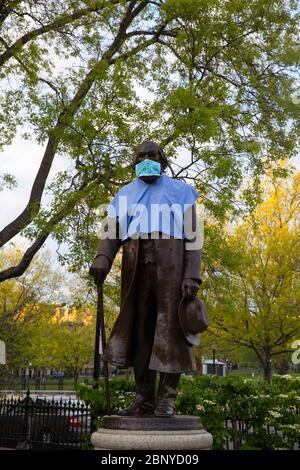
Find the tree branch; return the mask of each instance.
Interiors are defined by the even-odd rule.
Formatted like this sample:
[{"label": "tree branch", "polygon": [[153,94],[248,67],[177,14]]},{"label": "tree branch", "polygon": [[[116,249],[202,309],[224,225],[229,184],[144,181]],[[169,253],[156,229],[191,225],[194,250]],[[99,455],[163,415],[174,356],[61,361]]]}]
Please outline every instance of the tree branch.
[{"label": "tree branch", "polygon": [[64,218],[74,206],[74,196],[77,200],[78,196],[78,193],[84,189],[88,186],[88,182],[83,182],[78,190],[74,191],[69,197],[68,203],[64,205],[63,210],[60,211],[53,215],[47,224],[47,228],[37,237],[35,241],[25,252],[19,264],[0,272],[0,283],[11,278],[19,277],[24,273],[30,264],[33,258],[45,242],[51,233],[54,226],[64,219]]},{"label": "tree branch", "polygon": [[12,1],[9,3],[2,0],[0,4],[0,26],[2,25],[13,9],[15,7],[20,3],[21,3],[22,0],[18,0]]},{"label": "tree branch", "polygon": [[136,1],[131,1],[126,11],[120,24],[118,32],[112,43],[102,57],[87,74],[78,89],[75,95],[68,105],[61,113],[54,128],[49,133],[49,139],[40,166],[33,184],[28,203],[22,213],[12,222],[5,227],[0,233],[0,248],[17,234],[17,233],[31,222],[40,209],[41,200],[45,186],[57,149],[61,134],[77,112],[96,79],[101,68],[101,64],[107,64],[108,66],[114,63],[112,59],[114,55],[121,47],[126,39],[126,30],[133,20],[143,9],[147,5],[148,1],[142,1],[133,11]]},{"label": "tree branch", "polygon": [[[6,49],[7,50],[0,55],[0,66],[1,66],[29,42],[38,37],[48,32],[70,23],[84,16],[86,16],[93,12],[96,12],[104,8],[108,3],[104,0],[98,0],[93,7],[90,7],[78,10],[70,14],[66,14],[62,15],[54,20],[53,22],[31,31],[25,34]],[[121,0],[109,0],[114,4],[121,3]]]}]

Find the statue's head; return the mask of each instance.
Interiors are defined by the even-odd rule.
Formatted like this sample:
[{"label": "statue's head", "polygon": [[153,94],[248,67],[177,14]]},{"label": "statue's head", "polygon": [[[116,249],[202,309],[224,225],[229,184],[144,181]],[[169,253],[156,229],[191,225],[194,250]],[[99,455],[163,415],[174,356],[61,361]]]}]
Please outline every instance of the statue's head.
[{"label": "statue's head", "polygon": [[160,174],[163,173],[168,164],[168,161],[163,151],[160,146],[156,143],[151,141],[144,141],[137,149],[134,155],[133,162],[132,164],[135,169],[137,176],[144,181],[148,183],[151,183],[159,178]]}]

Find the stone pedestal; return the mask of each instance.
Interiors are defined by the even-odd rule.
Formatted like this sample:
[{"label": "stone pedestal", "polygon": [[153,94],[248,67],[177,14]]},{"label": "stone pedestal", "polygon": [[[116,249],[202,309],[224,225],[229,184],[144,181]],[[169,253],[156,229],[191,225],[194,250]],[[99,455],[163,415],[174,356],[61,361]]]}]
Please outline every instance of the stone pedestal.
[{"label": "stone pedestal", "polygon": [[92,444],[96,450],[209,450],[213,442],[212,435],[205,431],[199,418],[194,416],[175,415],[177,416],[166,418],[160,418],[152,416],[146,417],[133,417],[105,416],[103,419],[103,426],[93,433],[91,439]]}]

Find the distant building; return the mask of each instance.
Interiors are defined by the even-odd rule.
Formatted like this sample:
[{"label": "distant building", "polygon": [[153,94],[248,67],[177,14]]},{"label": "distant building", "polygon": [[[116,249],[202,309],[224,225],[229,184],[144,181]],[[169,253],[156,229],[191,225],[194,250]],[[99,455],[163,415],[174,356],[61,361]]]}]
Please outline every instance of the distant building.
[{"label": "distant building", "polygon": [[214,370],[214,361],[211,359],[202,358],[202,373],[203,375],[214,374],[214,373],[219,376],[226,376],[227,374],[227,363],[216,359],[215,362],[215,373]]}]

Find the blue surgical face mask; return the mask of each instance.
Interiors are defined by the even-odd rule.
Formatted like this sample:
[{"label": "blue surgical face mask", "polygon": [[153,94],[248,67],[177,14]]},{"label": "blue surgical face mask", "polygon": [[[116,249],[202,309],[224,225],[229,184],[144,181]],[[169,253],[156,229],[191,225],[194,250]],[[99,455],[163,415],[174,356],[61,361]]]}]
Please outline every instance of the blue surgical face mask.
[{"label": "blue surgical face mask", "polygon": [[135,168],[136,176],[140,177],[143,176],[160,176],[161,172],[161,164],[158,162],[148,159],[144,159],[143,161],[135,165]]}]

